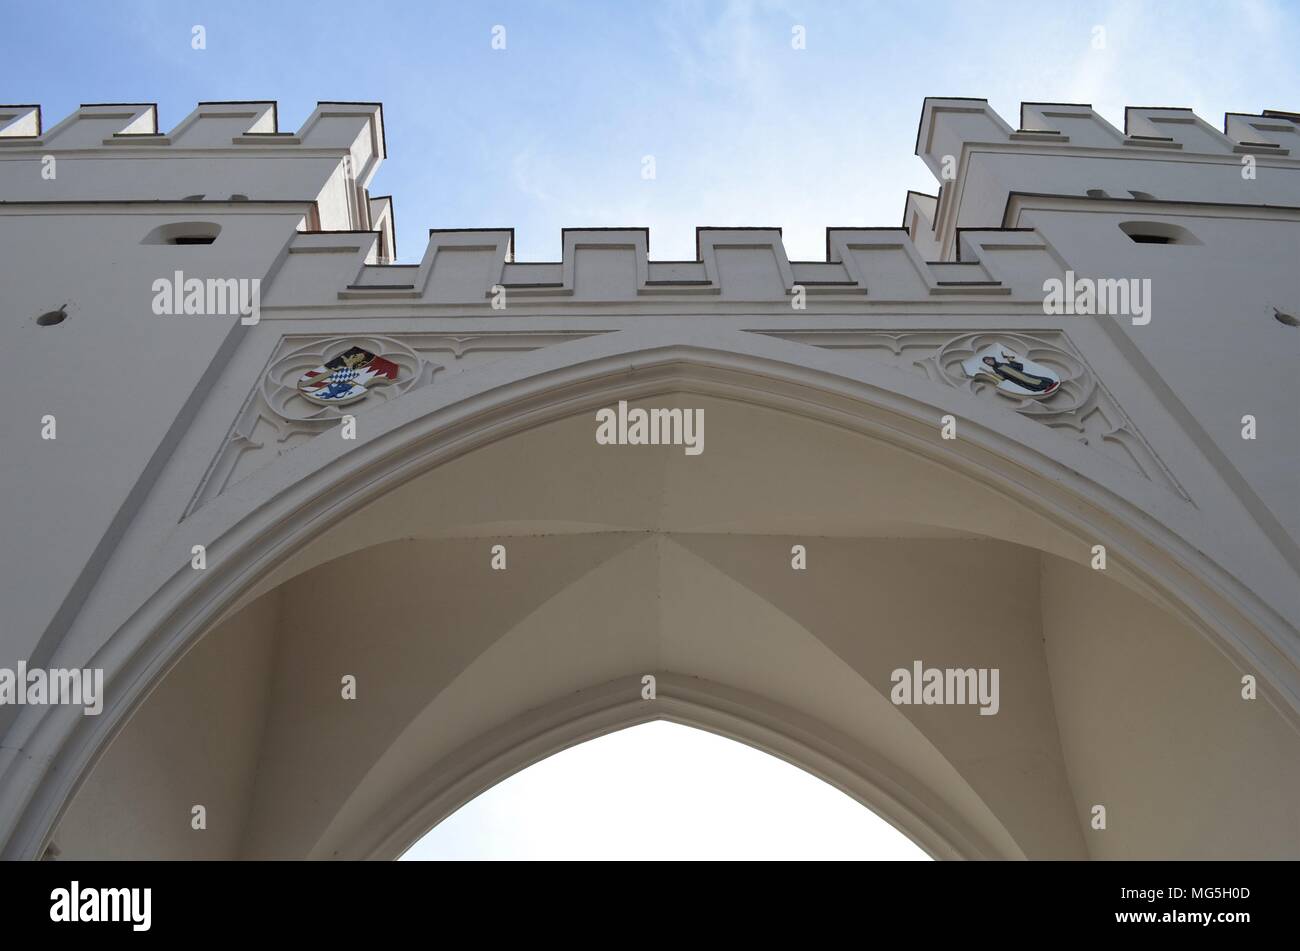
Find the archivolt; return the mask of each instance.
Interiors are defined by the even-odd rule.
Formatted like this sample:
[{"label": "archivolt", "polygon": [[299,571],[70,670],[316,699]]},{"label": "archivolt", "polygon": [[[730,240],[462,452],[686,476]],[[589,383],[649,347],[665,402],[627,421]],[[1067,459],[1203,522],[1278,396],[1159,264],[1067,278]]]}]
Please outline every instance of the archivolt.
[{"label": "archivolt", "polygon": [[[25,755],[13,758],[0,781],[0,827],[8,832],[3,857],[37,858],[62,810],[116,731],[173,664],[268,573],[338,520],[423,472],[477,448],[535,426],[610,404],[669,392],[696,392],[771,407],[887,441],[984,483],[1091,543],[1101,542],[1134,585],[1205,635],[1241,667],[1258,671],[1274,688],[1269,697],[1292,725],[1300,725],[1300,679],[1295,645],[1287,622],[1184,539],[1155,522],[1127,499],[1123,490],[1080,463],[1069,465],[1031,447],[1035,424],[1011,414],[970,408],[958,440],[938,440],[938,421],[955,391],[937,391],[926,381],[867,370],[838,354],[736,331],[701,335],[696,346],[656,344],[632,330],[519,356],[514,380],[495,383],[472,376],[410,393],[366,417],[381,432],[353,447],[318,439],[248,480],[245,510],[213,502],[195,532],[211,539],[207,572],[177,569],[87,663],[104,668],[109,697],[102,716],[86,719],[65,707],[30,711],[19,740]],[[912,832],[936,854],[944,853],[941,839]],[[374,848],[395,851],[402,836]],[[977,845],[952,848],[978,854]]]},{"label": "archivolt", "polygon": [[572,746],[630,726],[661,719],[705,730],[742,742],[799,766],[874,810],[936,858],[1024,858],[1023,854],[1006,855],[924,789],[917,789],[889,763],[849,737],[840,735],[792,710],[755,695],[697,678],[659,673],[655,701],[639,700],[636,686],[620,680],[572,694],[512,720],[443,759],[397,797],[375,812],[358,832],[333,847],[313,853],[314,858],[395,859],[429,829],[481,793],[524,768]]}]

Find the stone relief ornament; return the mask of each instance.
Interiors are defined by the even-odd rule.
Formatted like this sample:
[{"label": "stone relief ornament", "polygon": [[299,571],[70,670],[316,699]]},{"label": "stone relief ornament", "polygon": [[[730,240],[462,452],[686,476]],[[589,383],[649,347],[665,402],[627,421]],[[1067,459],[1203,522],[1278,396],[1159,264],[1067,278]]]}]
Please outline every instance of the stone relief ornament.
[{"label": "stone relief ornament", "polygon": [[928,359],[919,364],[926,374],[990,399],[1003,400],[1016,411],[1105,454],[1165,486],[1186,499],[1184,491],[1085,361],[1070,347],[1063,335],[990,332],[964,334],[948,340]]},{"label": "stone relief ornament", "polygon": [[919,374],[937,384],[958,388],[1004,407],[1097,450],[1187,498],[1186,494],[1097,376],[1060,330],[1027,333],[1004,330],[958,333],[941,330],[819,330],[764,331],[766,335],[817,347],[854,352],[903,372]]},{"label": "stone relief ornament", "polygon": [[434,380],[436,374],[462,372],[464,368],[588,337],[605,331],[560,330],[556,331],[497,331],[473,333],[403,332],[392,334],[311,334],[286,336],[280,340],[238,413],[188,506],[187,515],[248,475],[336,426],[344,414],[364,414]]},{"label": "stone relief ornament", "polygon": [[430,380],[442,367],[433,365],[400,339],[377,335],[284,338],[244,404],[190,504],[190,512],[253,470],[338,424],[344,413],[367,412]]},{"label": "stone relief ornament", "polygon": [[382,336],[331,337],[299,346],[274,360],[262,381],[261,392],[268,408],[284,422],[299,423],[318,420],[333,423],[337,414],[330,409],[366,400],[366,404],[392,400],[415,385],[423,375],[424,362],[416,352],[400,340]]},{"label": "stone relief ornament", "polygon": [[[1081,413],[1094,404],[1098,389],[1096,377],[1085,363],[1058,338],[1018,333],[990,332],[964,334],[944,340],[928,359],[920,361],[919,368],[949,384],[992,399],[1009,398],[1011,408],[1051,425],[1064,425],[1069,428],[1082,423]],[[1108,413],[1114,423],[1118,421],[1116,413]]]}]

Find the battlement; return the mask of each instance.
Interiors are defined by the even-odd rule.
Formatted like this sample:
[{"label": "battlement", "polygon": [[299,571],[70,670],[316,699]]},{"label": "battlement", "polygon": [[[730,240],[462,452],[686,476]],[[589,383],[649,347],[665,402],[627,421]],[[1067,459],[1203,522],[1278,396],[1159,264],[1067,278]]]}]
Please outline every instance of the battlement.
[{"label": "battlement", "polygon": [[1300,115],[1268,109],[1259,114],[1228,113],[1221,131],[1185,107],[1127,107],[1122,132],[1086,104],[1022,102],[1017,128],[1010,125],[982,99],[927,98],[922,111],[915,150],[941,184],[938,196],[909,196],[904,222],[912,236],[936,257],[951,257],[958,228],[1016,224],[1007,213],[1013,195],[1044,194],[1111,200],[1300,206]]},{"label": "battlement", "polygon": [[[1015,129],[982,99],[930,98],[924,102],[915,151],[942,183],[937,195],[907,193],[902,228],[828,228],[826,261],[789,261],[776,228],[699,228],[695,261],[648,261],[649,232],[638,228],[565,229],[561,262],[514,262],[511,229],[433,230],[420,265],[385,267],[395,255],[392,198],[369,196],[368,187],[386,154],[382,105],[368,102],[320,102],[297,132],[281,132],[275,101],[204,102],[168,132],[162,132],[155,103],[83,105],[47,130],[39,105],[0,106],[0,203],[17,205],[98,202],[303,202],[304,214],[287,272],[318,271],[350,255],[346,268],[316,274],[332,300],[423,298],[437,302],[479,302],[496,286],[523,298],[564,297],[615,300],[677,295],[743,300],[779,300],[799,286],[809,295],[914,300],[945,296],[1015,296],[1018,278],[997,263],[1028,251],[1014,242],[971,248],[975,232],[1013,233],[1034,223],[1020,219],[1025,198],[1138,203],[1148,214],[1170,212],[1170,202],[1294,209],[1300,201],[1300,114],[1276,110],[1226,115],[1221,132],[1184,107],[1129,107],[1122,132],[1085,104],[1023,102]],[[1025,271],[1040,280],[1060,271],[1037,263]]]},{"label": "battlement", "polygon": [[[160,131],[156,103],[117,103],[85,104],[50,128],[45,130],[40,105],[0,105],[0,149],[38,148],[45,152],[108,148],[206,150],[254,147],[262,148],[351,149],[359,177],[364,177],[367,165],[386,158],[382,103],[321,101],[297,132],[281,132],[276,101],[202,102],[168,133]],[[358,142],[358,118],[368,134]]]},{"label": "battlement", "polygon": [[915,151],[942,182],[942,160],[945,155],[959,156],[963,148],[975,144],[1021,144],[1025,146],[1095,150],[1121,149],[1136,155],[1158,149],[1164,158],[1171,152],[1187,156],[1221,155],[1237,158],[1244,153],[1295,158],[1300,154],[1300,114],[1269,109],[1259,114],[1226,113],[1221,131],[1185,107],[1126,107],[1124,130],[1117,129],[1087,104],[1027,102],[1021,104],[1018,128],[1013,128],[982,99],[926,98],[923,108]]},{"label": "battlement", "polygon": [[204,102],[167,133],[160,130],[156,104],[87,104],[46,130],[39,105],[0,106],[0,198],[7,202],[59,202],[241,200],[303,201],[313,203],[307,226],[334,229],[391,227],[391,206],[373,207],[366,190],[387,153],[381,103],[320,102],[297,132],[280,132],[275,101]]},{"label": "battlement", "polygon": [[988,229],[962,233],[959,261],[927,261],[903,228],[827,228],[825,261],[790,260],[778,228],[697,228],[695,261],[650,261],[648,229],[642,228],[564,229],[560,262],[516,262],[513,255],[514,229],[433,230],[419,265],[376,265],[378,233],[298,233],[263,305],[268,309],[383,302],[491,306],[492,298],[505,298],[512,309],[519,303],[662,301],[667,298],[778,304],[787,311],[796,295],[824,304],[912,303],[953,299],[999,303],[1026,301],[1040,307],[1043,280],[1061,275],[1061,266],[1040,236],[1032,230]]}]

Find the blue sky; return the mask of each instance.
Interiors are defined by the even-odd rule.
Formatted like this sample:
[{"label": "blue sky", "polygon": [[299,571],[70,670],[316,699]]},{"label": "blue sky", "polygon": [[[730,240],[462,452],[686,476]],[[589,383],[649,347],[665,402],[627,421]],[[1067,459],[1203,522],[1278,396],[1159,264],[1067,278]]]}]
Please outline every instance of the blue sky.
[{"label": "blue sky", "polygon": [[[1013,124],[1020,100],[1087,101],[1118,125],[1125,105],[1189,105],[1218,127],[1225,111],[1300,110],[1300,5],[1269,2],[1086,3],[734,2],[723,0],[419,3],[158,2],[4,3],[0,44],[0,102],[42,102],[48,127],[82,102],[158,101],[162,126],[176,125],[199,100],[278,99],[282,129],[296,129],[319,99],[383,101],[390,155],[371,191],[395,196],[400,260],[419,260],[429,227],[515,227],[519,260],[558,260],[561,227],[649,226],[652,259],[693,258],[695,225],[782,225],[792,258],[824,259],[824,227],[898,225],[907,188],[934,192],[934,181],[911,152],[924,96],[984,96]],[[208,31],[205,51],[189,47],[194,23]],[[806,50],[790,48],[794,25],[806,27]],[[491,30],[506,27],[506,50],[491,49]],[[1093,27],[1106,27],[1106,48],[1092,48]],[[655,156],[655,180],[640,175],[645,155]]]}]

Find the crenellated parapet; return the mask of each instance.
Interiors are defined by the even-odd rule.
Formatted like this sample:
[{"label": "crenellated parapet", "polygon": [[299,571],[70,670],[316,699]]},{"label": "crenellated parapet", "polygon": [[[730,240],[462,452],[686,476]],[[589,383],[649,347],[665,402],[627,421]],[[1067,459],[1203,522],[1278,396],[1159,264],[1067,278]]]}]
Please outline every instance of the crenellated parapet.
[{"label": "crenellated parapet", "polygon": [[1123,149],[1135,156],[1149,155],[1149,149],[1199,156],[1211,155],[1236,156],[1247,152],[1285,157],[1300,151],[1300,114],[1269,109],[1259,114],[1227,113],[1221,131],[1185,107],[1126,107],[1124,130],[1118,130],[1088,104],[1022,102],[1018,127],[1013,128],[983,99],[927,98],[922,111],[916,152],[942,181],[942,162],[944,155],[959,155],[964,147],[977,144],[1023,144],[1028,147],[1055,146],[1076,149]]},{"label": "crenellated parapet", "polygon": [[[302,202],[304,215],[280,281],[278,306],[289,306],[284,294],[317,304],[390,299],[445,304],[481,304],[500,288],[515,299],[650,300],[667,296],[724,301],[779,301],[800,293],[821,300],[913,301],[949,297],[1019,299],[1024,288],[1062,274],[1041,240],[1005,237],[1033,224],[1020,220],[1026,202],[1097,201],[1145,203],[1149,209],[1170,203],[1295,208],[1300,199],[1300,114],[1275,110],[1227,114],[1220,130],[1183,107],[1128,107],[1122,131],[1085,104],[1025,102],[1013,126],[981,99],[929,98],[923,107],[915,150],[941,183],[938,194],[907,193],[902,228],[829,228],[825,261],[790,261],[776,228],[699,228],[694,261],[652,261],[644,228],[565,229],[560,262],[515,262],[511,229],[434,230],[419,264],[384,267],[396,257],[393,200],[369,195],[368,187],[385,155],[383,110],[377,102],[320,102],[297,131],[281,131],[275,101],[205,102],[166,132],[154,103],[87,104],[47,128],[40,105],[0,106],[0,205],[144,202]],[[992,229],[1004,236],[986,243],[977,234]]]},{"label": "crenellated parapet", "polygon": [[47,129],[38,105],[0,106],[0,199],[5,202],[244,201],[301,201],[312,204],[303,226],[312,229],[362,228],[388,231],[391,249],[391,208],[373,208],[366,190],[386,154],[382,107],[380,103],[320,102],[296,132],[280,131],[275,101],[204,102],[167,132],[160,127],[156,103],[87,104]]},{"label": "crenellated parapet", "polygon": [[963,231],[958,261],[930,261],[903,228],[827,228],[825,261],[790,260],[778,228],[698,228],[694,261],[651,261],[647,228],[564,229],[562,260],[554,262],[515,262],[513,229],[433,230],[421,261],[415,265],[376,265],[379,235],[365,232],[296,235],[263,305],[268,309],[392,303],[477,307],[487,312],[524,303],[572,302],[661,304],[665,299],[776,304],[787,310],[836,303],[911,304],[952,300],[1032,303],[1041,306],[1043,280],[1061,275],[1064,268],[1034,231],[996,229]]},{"label": "crenellated parapet", "polygon": [[[210,150],[248,147],[314,149],[352,149],[361,175],[367,164],[386,157],[381,103],[347,102],[320,102],[297,132],[280,131],[277,102],[269,101],[202,102],[169,132],[160,130],[156,103],[119,103],[85,104],[49,128],[45,128],[40,105],[0,105],[0,149],[38,148],[46,152],[108,148],[162,148],[170,150]],[[358,142],[362,126],[367,134]]]},{"label": "crenellated parapet", "polygon": [[1013,198],[1044,195],[1127,201],[1300,207],[1300,114],[1275,110],[1226,114],[1221,130],[1184,107],[1127,107],[1123,130],[1116,128],[1088,104],[1023,102],[1014,128],[983,99],[931,98],[924,103],[915,150],[941,184],[938,196],[909,196],[903,222],[918,243],[930,247],[937,258],[953,256],[958,228],[1016,224]]}]

